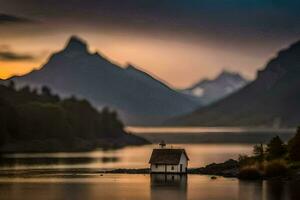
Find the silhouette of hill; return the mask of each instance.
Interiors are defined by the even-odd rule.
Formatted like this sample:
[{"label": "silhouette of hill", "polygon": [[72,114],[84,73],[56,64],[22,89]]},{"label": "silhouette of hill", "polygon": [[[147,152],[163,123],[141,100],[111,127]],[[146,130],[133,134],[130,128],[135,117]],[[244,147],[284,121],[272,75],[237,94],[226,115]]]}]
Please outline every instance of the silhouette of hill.
[{"label": "silhouette of hill", "polygon": [[191,113],[171,120],[166,123],[177,125],[200,126],[273,126],[277,127],[281,126],[288,127],[298,126],[300,119],[300,89],[300,40],[292,45],[290,47],[279,52],[277,56],[269,61],[264,69],[258,72],[256,80],[246,86],[237,92],[220,101]]},{"label": "silhouette of hill", "polygon": [[43,151],[47,152],[52,151],[76,151],[91,150],[98,147],[105,147],[107,148],[120,147],[128,145],[134,145],[147,144],[148,142],[143,139],[125,132],[123,124],[118,118],[117,113],[106,108],[99,112],[86,100],[80,100],[74,97],[62,99],[58,96],[53,94],[49,88],[44,86],[39,94],[38,90],[25,86],[17,91],[11,81],[9,86],[0,85],[0,152],[18,152],[31,151],[29,152]]}]

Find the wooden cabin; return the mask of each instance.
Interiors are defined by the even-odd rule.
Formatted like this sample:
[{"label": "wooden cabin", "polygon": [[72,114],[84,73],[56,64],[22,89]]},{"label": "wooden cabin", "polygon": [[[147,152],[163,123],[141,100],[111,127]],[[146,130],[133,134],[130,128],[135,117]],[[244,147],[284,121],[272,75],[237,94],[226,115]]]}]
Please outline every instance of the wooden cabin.
[{"label": "wooden cabin", "polygon": [[165,148],[165,145],[160,144],[162,148],[155,149],[154,148],[149,162],[150,166],[150,172],[153,173],[169,173],[182,174],[187,173],[187,171],[188,163],[189,159],[185,150],[186,149]]}]

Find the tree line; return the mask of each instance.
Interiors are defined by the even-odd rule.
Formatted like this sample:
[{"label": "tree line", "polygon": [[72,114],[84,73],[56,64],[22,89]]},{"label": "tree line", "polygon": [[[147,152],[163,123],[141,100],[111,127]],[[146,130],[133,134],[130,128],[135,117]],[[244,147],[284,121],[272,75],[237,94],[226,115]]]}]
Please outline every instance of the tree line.
[{"label": "tree line", "polygon": [[300,127],[298,127],[295,136],[286,143],[283,142],[279,136],[273,137],[266,145],[262,144],[258,144],[254,145],[253,150],[253,156],[240,155],[239,159],[240,171],[240,177],[247,179],[254,179],[264,177],[271,177],[292,175],[300,169]]},{"label": "tree line", "polygon": [[63,99],[52,93],[51,89],[44,85],[40,90],[27,86],[17,89],[13,81],[5,85],[0,85],[0,146],[10,142],[51,139],[62,141],[66,144],[70,144],[76,138],[88,140],[107,138],[115,138],[121,136],[125,133],[123,124],[119,119],[117,113],[106,107],[99,111],[92,106],[87,100],[77,98],[73,96],[69,98]]}]

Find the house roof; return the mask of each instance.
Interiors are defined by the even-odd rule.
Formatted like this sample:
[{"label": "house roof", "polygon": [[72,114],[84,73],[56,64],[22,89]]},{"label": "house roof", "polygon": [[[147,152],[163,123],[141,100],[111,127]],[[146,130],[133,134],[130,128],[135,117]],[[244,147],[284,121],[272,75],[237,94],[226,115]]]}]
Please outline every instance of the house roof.
[{"label": "house roof", "polygon": [[153,149],[153,151],[151,157],[149,161],[150,164],[166,164],[175,165],[179,164],[182,153],[183,154],[187,157],[188,161],[189,159],[184,149]]}]

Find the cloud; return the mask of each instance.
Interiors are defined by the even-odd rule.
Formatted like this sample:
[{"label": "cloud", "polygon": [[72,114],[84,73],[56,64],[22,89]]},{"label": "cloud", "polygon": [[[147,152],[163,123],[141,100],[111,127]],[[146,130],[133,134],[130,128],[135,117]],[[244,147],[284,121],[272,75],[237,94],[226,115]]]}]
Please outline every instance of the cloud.
[{"label": "cloud", "polygon": [[[138,35],[155,38],[166,38],[170,40],[198,43],[202,45],[208,44],[219,47],[225,47],[224,46],[241,49],[262,50],[268,48],[273,49],[279,45],[286,44],[299,38],[300,32],[300,14],[299,10],[300,4],[300,0],[195,0],[162,0],[158,1],[148,0],[128,0],[125,4],[123,0],[45,0],[0,0],[2,13],[15,13],[38,22],[42,22],[40,26],[28,26],[20,31],[4,29],[0,31],[6,38],[13,34],[22,37],[36,35],[71,32],[73,33],[82,32],[97,33],[106,34],[105,31],[125,34]],[[17,20],[4,20],[7,21],[19,21],[19,17]],[[0,27],[1,25],[1,14],[0,16]]]},{"label": "cloud", "polygon": [[25,54],[17,53],[10,51],[6,50],[2,50],[2,52],[0,49],[0,61],[26,61],[24,60],[28,61],[36,59],[35,58],[35,56],[29,54]]},{"label": "cloud", "polygon": [[158,1],[148,0],[129,0],[124,3],[124,0],[88,0],[84,1],[80,0],[27,0],[0,0],[1,10],[7,13],[16,13],[33,19],[42,20],[44,24],[66,25],[72,29],[76,28],[80,29],[88,27],[101,30],[106,29],[112,29],[121,32],[142,32],[142,34],[164,34],[170,36],[195,39],[210,41],[217,43],[226,43],[226,45],[238,44],[247,45],[266,43],[298,37],[300,33],[300,26],[298,26],[300,18],[299,8],[300,4],[300,0],[200,0],[162,0]]},{"label": "cloud", "polygon": [[0,25],[3,24],[16,24],[31,23],[35,21],[29,19],[15,16],[11,15],[3,14],[0,13]]},{"label": "cloud", "polygon": [[0,51],[7,50],[10,48],[9,45],[4,44],[0,44]]}]

